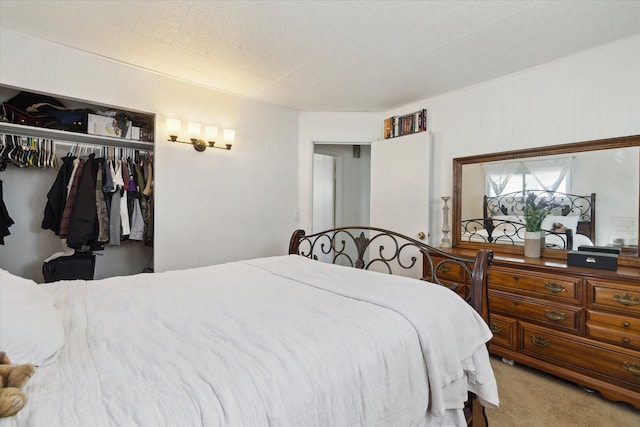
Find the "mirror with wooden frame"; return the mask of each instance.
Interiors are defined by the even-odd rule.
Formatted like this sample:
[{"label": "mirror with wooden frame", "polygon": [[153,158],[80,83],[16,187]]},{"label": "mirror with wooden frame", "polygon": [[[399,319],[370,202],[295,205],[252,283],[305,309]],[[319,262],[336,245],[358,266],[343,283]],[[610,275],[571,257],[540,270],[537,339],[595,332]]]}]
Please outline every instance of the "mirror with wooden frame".
[{"label": "mirror with wooden frame", "polygon": [[497,252],[523,254],[524,226],[523,210],[526,196],[533,197],[534,203],[548,206],[549,212],[543,223],[542,256],[550,258],[566,258],[566,252],[582,245],[608,246],[620,249],[619,264],[640,264],[638,248],[640,207],[640,135],[628,136],[463,157],[453,159],[452,242],[454,247],[471,248],[490,248]]}]

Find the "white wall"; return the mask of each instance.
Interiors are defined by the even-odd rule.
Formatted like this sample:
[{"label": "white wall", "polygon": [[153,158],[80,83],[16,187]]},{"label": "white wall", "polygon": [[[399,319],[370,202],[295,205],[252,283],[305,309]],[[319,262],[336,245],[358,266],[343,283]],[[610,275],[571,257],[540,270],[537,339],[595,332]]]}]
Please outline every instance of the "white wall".
[{"label": "white wall", "polygon": [[[368,121],[342,120],[352,115],[344,114],[303,114],[301,118],[300,155],[300,199],[302,212],[309,202],[308,179],[310,161],[309,146],[310,135],[331,129],[338,133],[347,131],[355,135],[371,135],[375,140],[382,136],[382,119],[395,112],[406,113],[421,108],[428,109],[428,127],[432,134],[434,166],[432,187],[431,228],[432,241],[440,241],[442,221],[442,203],[439,197],[452,194],[452,158],[463,156],[636,134],[640,134],[640,36],[636,36],[498,79],[408,105],[383,114],[365,116]],[[308,220],[303,214],[303,224]]]},{"label": "white wall", "polygon": [[[290,234],[298,226],[294,216],[298,204],[298,113],[232,96],[108,60],[76,50],[5,31],[0,34],[0,84],[134,110],[148,111],[157,113],[155,155],[155,231],[154,262],[156,271],[218,263],[237,259],[286,253]],[[166,117],[236,129],[236,143],[231,151],[213,150],[197,153],[191,146],[166,142]],[[32,214],[33,206],[8,206],[14,219]]]},{"label": "white wall", "polygon": [[[452,159],[456,157],[516,149],[551,145],[627,135],[640,134],[640,37],[636,36],[503,78],[427,100],[430,128],[434,136],[434,167],[433,198],[452,194]],[[441,206],[432,211],[431,231],[438,236],[442,221]]]}]

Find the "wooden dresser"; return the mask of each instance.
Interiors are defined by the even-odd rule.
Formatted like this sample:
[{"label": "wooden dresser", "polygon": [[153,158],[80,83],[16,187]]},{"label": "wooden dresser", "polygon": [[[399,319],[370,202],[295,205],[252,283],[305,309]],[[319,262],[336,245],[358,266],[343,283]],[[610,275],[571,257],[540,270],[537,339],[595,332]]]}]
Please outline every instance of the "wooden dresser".
[{"label": "wooden dresser", "polygon": [[[565,261],[557,259],[531,259],[518,255],[494,253],[494,262],[489,271],[490,326],[495,336],[488,346],[491,353],[546,372],[598,391],[604,398],[628,402],[640,410],[640,268],[620,266],[617,271],[611,271],[567,266]],[[468,274],[463,269],[442,265],[437,276],[444,282],[456,287],[456,292],[463,293]],[[474,253],[470,249],[452,249],[447,251],[465,257]]]}]

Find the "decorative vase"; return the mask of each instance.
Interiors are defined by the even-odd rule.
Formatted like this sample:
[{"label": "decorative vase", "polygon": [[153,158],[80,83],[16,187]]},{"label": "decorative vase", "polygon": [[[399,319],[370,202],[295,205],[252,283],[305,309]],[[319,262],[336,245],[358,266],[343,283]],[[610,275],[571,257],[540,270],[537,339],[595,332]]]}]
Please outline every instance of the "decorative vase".
[{"label": "decorative vase", "polygon": [[540,241],[540,231],[530,232],[525,231],[524,236],[524,257],[536,258],[540,258],[540,248],[541,250]]},{"label": "decorative vase", "polygon": [[544,249],[546,244],[546,241],[545,232],[546,231],[543,230],[539,231],[540,235],[540,245],[541,249]]}]

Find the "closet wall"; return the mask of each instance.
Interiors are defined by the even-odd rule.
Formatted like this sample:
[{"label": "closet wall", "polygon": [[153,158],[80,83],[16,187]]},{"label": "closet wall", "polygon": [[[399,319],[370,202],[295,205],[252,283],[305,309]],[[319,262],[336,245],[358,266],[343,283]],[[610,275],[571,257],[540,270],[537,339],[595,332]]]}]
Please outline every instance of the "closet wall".
[{"label": "closet wall", "polygon": [[[0,37],[0,84],[107,105],[120,106],[126,109],[156,113],[155,169],[155,236],[153,259],[155,272],[286,253],[290,235],[296,227],[298,161],[297,156],[298,113],[232,96],[101,58],[76,50],[2,30]],[[166,142],[166,121],[167,117],[236,129],[236,141],[231,151],[213,150],[198,153],[190,145]],[[28,277],[40,269],[43,253],[48,254],[52,248],[33,238],[40,224],[31,219],[22,231],[12,226],[10,239],[31,239],[18,254],[0,245],[0,267]],[[14,219],[27,219],[35,212],[39,217],[48,185],[38,188],[39,194],[21,193],[18,188],[11,189],[17,202],[8,206]],[[23,176],[21,171],[11,171],[18,183],[27,178],[32,187],[41,174],[50,182],[54,178],[45,171]],[[142,253],[132,271],[140,271],[146,264],[148,254]],[[104,271],[110,270],[115,263],[109,262]],[[105,260],[97,258],[96,268]],[[48,65],[45,73],[42,67],[43,63]]]}]

